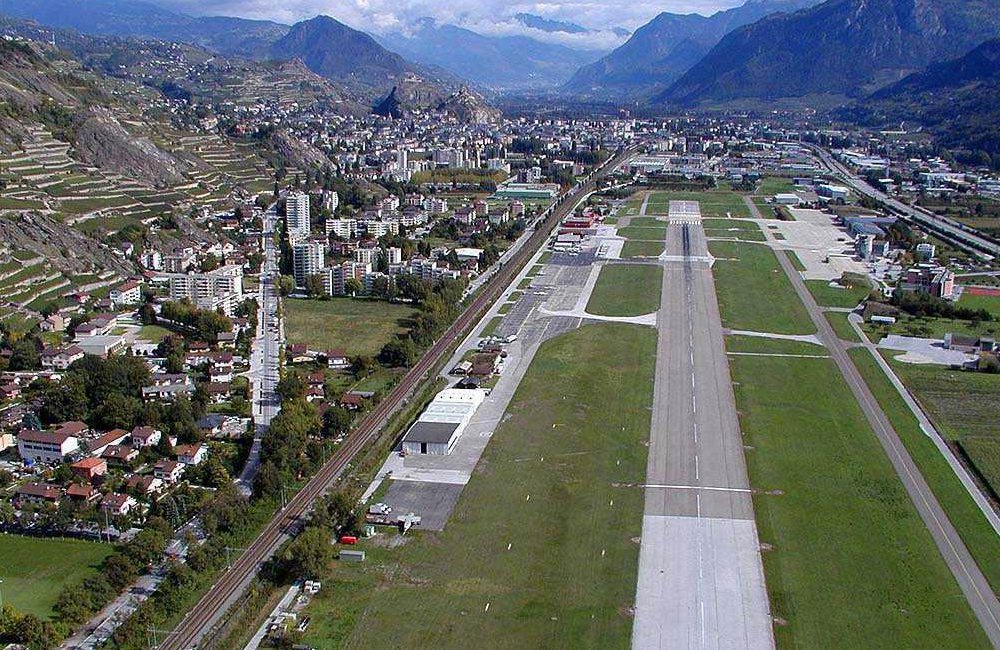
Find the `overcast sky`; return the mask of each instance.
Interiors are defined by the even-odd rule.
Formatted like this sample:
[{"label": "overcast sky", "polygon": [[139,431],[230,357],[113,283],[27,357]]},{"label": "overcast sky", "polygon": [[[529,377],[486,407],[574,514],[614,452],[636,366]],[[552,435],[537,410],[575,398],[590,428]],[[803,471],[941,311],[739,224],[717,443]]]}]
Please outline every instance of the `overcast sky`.
[{"label": "overcast sky", "polygon": [[[662,11],[710,14],[718,10],[742,4],[743,0],[553,0],[537,2],[522,0],[154,0],[157,4],[192,14],[237,16],[291,23],[323,14],[330,15],[355,28],[377,33],[404,31],[416,18],[432,16],[440,23],[456,24],[484,33],[500,34],[521,32],[549,40],[562,41],[569,45],[592,45],[594,49],[615,46],[621,39],[612,35],[609,30],[615,26],[633,30]],[[550,36],[527,30],[509,18],[520,11],[558,20],[571,21],[592,29],[604,30],[603,34],[584,37],[559,34]]]}]

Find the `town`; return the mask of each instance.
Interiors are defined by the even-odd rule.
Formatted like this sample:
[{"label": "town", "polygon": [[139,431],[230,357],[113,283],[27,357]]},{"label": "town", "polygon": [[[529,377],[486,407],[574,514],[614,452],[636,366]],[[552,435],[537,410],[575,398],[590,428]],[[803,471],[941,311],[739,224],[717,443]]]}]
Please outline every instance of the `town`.
[{"label": "town", "polygon": [[[863,106],[826,110],[776,102],[766,109],[654,110],[620,87],[621,98],[468,83],[444,66],[410,65],[379,43],[418,36],[330,32],[377,53],[346,72],[304,51],[278,58],[300,25],[233,23],[241,42],[96,29],[0,7],[0,555],[0,642],[11,648],[293,648],[469,646],[578,647],[700,647],[869,646],[1000,647],[1000,427],[1000,169],[990,152],[952,146],[936,124],[852,118]],[[266,58],[247,54],[256,39],[271,40]],[[351,29],[322,15],[312,27]]]}]

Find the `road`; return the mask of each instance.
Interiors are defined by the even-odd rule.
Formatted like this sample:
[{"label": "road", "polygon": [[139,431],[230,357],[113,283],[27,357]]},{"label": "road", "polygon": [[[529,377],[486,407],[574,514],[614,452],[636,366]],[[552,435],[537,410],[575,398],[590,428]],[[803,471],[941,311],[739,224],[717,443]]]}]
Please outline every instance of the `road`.
[{"label": "road", "polygon": [[855,191],[885,205],[905,218],[933,231],[971,253],[987,254],[996,258],[1000,253],[1000,244],[986,238],[973,230],[966,229],[958,222],[906,204],[871,186],[832,156],[829,151],[819,147],[809,147],[812,151],[818,155],[823,163]]},{"label": "road", "polygon": [[774,648],[771,618],[741,436],[723,340],[722,326],[698,203],[671,201],[661,302],[657,320],[658,338],[653,407],[632,648]]},{"label": "road", "polygon": [[158,647],[167,650],[179,650],[197,647],[230,606],[242,595],[258,570],[289,538],[289,529],[308,513],[311,507],[348,468],[354,457],[376,438],[382,426],[409,398],[447,354],[451,346],[462,338],[517,275],[519,269],[539,247],[545,244],[552,229],[575,204],[574,198],[591,190],[597,177],[618,168],[632,153],[623,151],[607,162],[601,170],[562,198],[544,214],[544,221],[533,234],[529,244],[498,271],[493,282],[485,286],[440,338],[433,344],[384,399],[363,418],[338,449],[313,477],[264,528],[259,535],[241,554]]},{"label": "road", "polygon": [[[847,347],[836,334],[784,250],[777,246],[769,229],[763,228],[764,232],[784,272],[792,283],[818,331],[818,337],[829,353],[851,390],[927,528],[993,646],[1000,649],[1000,602],[934,495],[865,381],[849,357]],[[751,204],[755,217],[759,218],[756,208]]]},{"label": "road", "polygon": [[242,494],[248,495],[252,493],[253,482],[260,465],[260,452],[261,440],[272,419],[280,409],[280,402],[275,392],[275,388],[279,379],[280,345],[282,334],[282,323],[278,316],[278,299],[275,281],[278,274],[277,252],[274,237],[275,227],[278,217],[275,204],[267,209],[263,216],[264,261],[261,269],[258,296],[258,315],[256,336],[252,346],[249,375],[252,391],[252,408],[254,424],[254,438],[246,463],[236,482]]}]

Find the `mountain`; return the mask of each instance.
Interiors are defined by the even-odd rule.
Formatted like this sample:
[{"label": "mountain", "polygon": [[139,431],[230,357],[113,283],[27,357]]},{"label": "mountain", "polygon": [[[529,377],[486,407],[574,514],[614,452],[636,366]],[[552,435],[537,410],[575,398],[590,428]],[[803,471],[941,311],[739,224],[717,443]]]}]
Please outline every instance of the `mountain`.
[{"label": "mountain", "polygon": [[995,161],[1000,162],[1000,39],[991,39],[959,58],[932,65],[874,93],[840,112],[838,117],[874,127],[906,125],[910,129],[917,125],[934,135],[938,143],[946,147],[967,152],[965,158],[982,162],[984,152]]},{"label": "mountain", "polygon": [[410,63],[401,56],[384,48],[369,35],[349,27],[328,16],[318,16],[293,25],[287,34],[273,44],[269,52],[271,58],[278,60],[299,59],[311,70],[321,76],[343,85],[352,92],[372,102],[395,88],[397,98],[410,108],[426,108],[436,105],[461,84],[447,75]]},{"label": "mountain", "polygon": [[572,34],[587,33],[588,29],[574,23],[554,20],[531,14],[525,13],[518,13],[513,17],[520,23],[529,28],[550,33],[555,33],[559,32]]},{"label": "mountain", "polygon": [[728,33],[736,28],[756,21],[772,13],[793,11],[816,4],[817,0],[749,0],[741,6],[710,15],[662,13],[635,31],[628,41],[601,59],[578,70],[564,86],[562,90],[576,94],[593,95],[650,94],[669,85],[705,55]]},{"label": "mountain", "polygon": [[288,26],[272,22],[223,17],[194,17],[170,11],[140,0],[18,0],[2,4],[2,13],[17,18],[34,20],[47,26],[70,29],[88,34],[108,36],[135,36],[195,44],[220,53],[256,57],[260,56],[270,44],[288,32]]},{"label": "mountain", "polygon": [[806,98],[813,102],[864,95],[935,62],[961,55],[985,40],[1000,35],[1000,0],[832,0],[792,14],[773,15],[729,33],[703,58],[654,101],[682,105],[739,100],[773,100],[787,98]]},{"label": "mountain", "polygon": [[410,35],[395,33],[382,38],[381,42],[410,59],[423,64],[438,66],[466,80],[487,88],[508,89],[551,86],[561,84],[582,64],[600,56],[597,52],[576,50],[562,45],[542,42],[527,36],[487,36],[453,25],[436,25],[432,19],[426,18],[419,21]]}]

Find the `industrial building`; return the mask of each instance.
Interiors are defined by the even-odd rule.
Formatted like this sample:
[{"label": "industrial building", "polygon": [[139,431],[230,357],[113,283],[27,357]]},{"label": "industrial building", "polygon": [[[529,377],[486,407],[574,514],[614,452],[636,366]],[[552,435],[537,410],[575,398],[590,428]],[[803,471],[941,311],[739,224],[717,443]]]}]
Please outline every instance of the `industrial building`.
[{"label": "industrial building", "polygon": [[404,454],[448,455],[472,418],[475,412],[487,395],[487,391],[480,389],[445,389],[436,396],[414,424],[409,429],[402,439],[402,450]]}]

